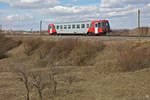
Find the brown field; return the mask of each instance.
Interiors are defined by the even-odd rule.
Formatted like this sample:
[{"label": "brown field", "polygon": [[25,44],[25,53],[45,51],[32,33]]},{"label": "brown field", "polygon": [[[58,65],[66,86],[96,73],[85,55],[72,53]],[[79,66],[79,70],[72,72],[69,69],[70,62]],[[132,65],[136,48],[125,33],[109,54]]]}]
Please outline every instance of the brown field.
[{"label": "brown field", "polygon": [[0,55],[5,55],[0,58],[0,100],[27,100],[26,96],[27,92],[27,87],[26,89],[25,84],[28,86],[29,98],[28,100],[149,100],[150,98],[150,40],[107,40],[103,41],[99,40],[94,40],[86,41],[74,39],[58,40],[35,39],[13,38],[6,38],[0,35]]}]

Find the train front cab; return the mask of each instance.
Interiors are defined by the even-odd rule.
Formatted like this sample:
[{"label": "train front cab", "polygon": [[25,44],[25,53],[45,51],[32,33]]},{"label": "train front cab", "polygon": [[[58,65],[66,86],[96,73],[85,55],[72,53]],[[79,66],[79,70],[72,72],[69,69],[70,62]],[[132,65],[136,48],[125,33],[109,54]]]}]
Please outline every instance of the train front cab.
[{"label": "train front cab", "polygon": [[88,35],[107,35],[105,34],[110,32],[110,29],[109,22],[106,20],[102,21],[93,21],[91,24],[91,26],[88,31]]},{"label": "train front cab", "polygon": [[53,24],[49,24],[48,27],[48,32],[50,35],[54,35],[58,33],[57,32],[55,28],[55,25]]}]

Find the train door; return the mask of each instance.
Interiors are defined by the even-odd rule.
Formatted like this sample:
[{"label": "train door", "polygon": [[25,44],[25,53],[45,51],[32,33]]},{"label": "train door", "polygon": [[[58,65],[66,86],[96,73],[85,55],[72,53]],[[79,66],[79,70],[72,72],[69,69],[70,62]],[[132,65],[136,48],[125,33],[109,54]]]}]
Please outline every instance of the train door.
[{"label": "train door", "polygon": [[52,26],[50,24],[48,28],[49,28],[49,33],[52,33]]},{"label": "train door", "polygon": [[98,34],[98,23],[95,23],[95,34]]}]

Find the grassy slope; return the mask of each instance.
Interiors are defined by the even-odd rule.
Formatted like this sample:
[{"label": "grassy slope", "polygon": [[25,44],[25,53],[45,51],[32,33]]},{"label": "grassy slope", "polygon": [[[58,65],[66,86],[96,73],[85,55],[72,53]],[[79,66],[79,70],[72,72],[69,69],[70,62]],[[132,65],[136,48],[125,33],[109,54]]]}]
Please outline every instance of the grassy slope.
[{"label": "grassy slope", "polygon": [[[105,41],[106,47],[103,51],[98,53],[96,58],[91,60],[94,60],[95,64],[94,66],[58,66],[57,69],[58,69],[60,73],[57,77],[58,84],[57,95],[54,100],[149,100],[150,98],[150,77],[149,79],[150,73],[150,68],[147,68],[140,70],[132,72],[121,72],[116,67],[118,52],[116,52],[116,49],[123,50],[125,49],[116,48],[116,46],[121,45],[127,47],[129,43],[131,46],[136,46],[136,48],[142,48],[146,47],[150,44],[149,42],[141,41],[139,46],[139,42],[133,41],[120,41],[116,40],[118,41]],[[28,69],[32,71],[39,71],[46,72],[48,68],[42,68],[34,67],[33,64],[33,60],[37,59],[36,56],[31,57],[27,57],[23,52],[24,49],[22,45],[17,48],[14,49],[9,52],[12,56],[6,59],[0,60],[0,66],[1,70],[0,75],[0,96],[1,100],[25,100],[25,91],[24,86],[20,82],[16,80],[17,76],[14,74],[8,71],[11,67],[18,66],[22,67],[23,66],[27,65]],[[77,80],[72,84],[70,88],[69,89],[73,92],[70,94],[65,93],[68,88],[67,82],[61,81],[64,80],[64,76],[70,76],[68,75],[72,75],[76,76]],[[39,100],[36,92],[33,92],[34,90],[32,92],[31,100]],[[48,100],[48,95],[46,90],[45,89],[44,96],[44,100]]]}]

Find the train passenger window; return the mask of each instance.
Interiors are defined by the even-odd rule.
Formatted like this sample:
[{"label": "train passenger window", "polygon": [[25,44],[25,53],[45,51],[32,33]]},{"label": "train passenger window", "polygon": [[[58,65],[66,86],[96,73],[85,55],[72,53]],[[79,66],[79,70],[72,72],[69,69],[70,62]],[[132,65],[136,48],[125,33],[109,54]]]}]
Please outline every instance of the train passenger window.
[{"label": "train passenger window", "polygon": [[94,25],[90,24],[90,28],[91,27]]},{"label": "train passenger window", "polygon": [[81,28],[85,28],[85,24],[81,24]]},{"label": "train passenger window", "polygon": [[77,24],[77,29],[81,28],[80,27],[80,24]]},{"label": "train passenger window", "polygon": [[64,29],[67,29],[67,25],[64,25]]},{"label": "train passenger window", "polygon": [[71,25],[68,25],[68,29],[71,29]]},{"label": "train passenger window", "polygon": [[87,28],[89,28],[89,24],[87,24]]},{"label": "train passenger window", "polygon": [[75,29],[75,25],[73,23],[72,28],[73,29]]},{"label": "train passenger window", "polygon": [[60,29],[63,29],[63,25],[60,25]]},{"label": "train passenger window", "polygon": [[59,28],[58,24],[56,28],[59,29]]}]

